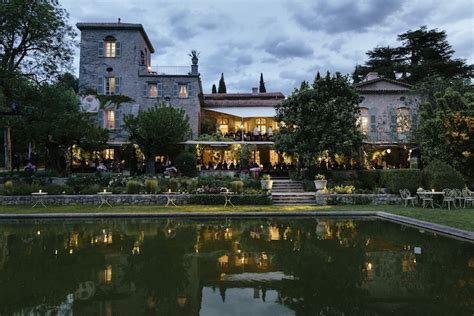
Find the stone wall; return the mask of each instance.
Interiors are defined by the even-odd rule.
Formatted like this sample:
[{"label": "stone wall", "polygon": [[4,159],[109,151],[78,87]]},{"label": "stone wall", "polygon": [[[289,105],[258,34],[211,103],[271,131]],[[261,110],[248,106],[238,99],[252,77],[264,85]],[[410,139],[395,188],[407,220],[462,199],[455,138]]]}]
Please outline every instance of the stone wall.
[{"label": "stone wall", "polygon": [[399,195],[391,194],[315,194],[315,202],[317,205],[344,204],[369,204],[378,205],[397,204],[401,204],[401,199]]},{"label": "stone wall", "polygon": [[[401,200],[398,195],[388,194],[315,194],[315,205],[343,204],[371,204],[375,205],[396,204],[401,204]],[[114,194],[106,197],[111,204],[134,205],[165,205],[167,201],[165,194]],[[101,202],[101,196],[97,195],[48,195],[41,198],[46,205],[97,205]],[[6,206],[9,205],[33,205],[38,199],[33,196],[0,196],[0,205]],[[173,197],[177,200],[175,203],[180,205],[189,204],[192,195],[188,194],[180,194]],[[242,199],[246,198],[243,196],[238,196]]]}]

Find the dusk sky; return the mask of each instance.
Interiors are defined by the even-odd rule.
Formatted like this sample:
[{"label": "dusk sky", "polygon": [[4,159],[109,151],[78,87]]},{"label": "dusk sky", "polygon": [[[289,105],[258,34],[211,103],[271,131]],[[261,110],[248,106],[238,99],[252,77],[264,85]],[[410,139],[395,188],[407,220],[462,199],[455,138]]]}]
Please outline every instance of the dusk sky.
[{"label": "dusk sky", "polygon": [[[212,83],[218,84],[221,72],[224,74],[228,92],[250,92],[252,87],[257,87],[261,71],[263,72],[267,91],[279,91],[288,94],[304,80],[312,81],[317,71],[324,73],[328,70],[332,72],[350,73],[356,64],[363,64],[366,59],[365,52],[377,46],[398,45],[396,38],[398,34],[410,29],[414,30],[423,25],[447,32],[449,42],[455,51],[455,58],[465,58],[469,64],[474,63],[474,0],[435,1],[431,0],[330,0],[295,1],[275,0],[228,1],[208,0],[181,1],[125,0],[64,0],[60,3],[70,13],[70,23],[85,22],[116,22],[119,16],[124,23],[142,23],[156,50],[151,65],[166,66],[187,66],[191,64],[188,54],[194,48],[201,53],[199,64],[204,92],[210,94]],[[75,69],[77,74],[79,57],[76,50]]]}]

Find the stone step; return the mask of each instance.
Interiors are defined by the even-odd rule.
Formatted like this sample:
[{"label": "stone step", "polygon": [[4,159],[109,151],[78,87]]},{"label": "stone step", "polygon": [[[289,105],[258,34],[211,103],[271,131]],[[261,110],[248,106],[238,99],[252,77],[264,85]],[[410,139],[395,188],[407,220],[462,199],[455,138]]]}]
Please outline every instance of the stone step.
[{"label": "stone step", "polygon": [[272,205],[317,205],[316,201],[314,200],[299,200],[295,201],[273,201]]},{"label": "stone step", "polygon": [[293,196],[291,197],[272,197],[272,200],[275,201],[285,201],[302,200],[315,200],[314,197],[303,196],[295,197],[297,196]]}]

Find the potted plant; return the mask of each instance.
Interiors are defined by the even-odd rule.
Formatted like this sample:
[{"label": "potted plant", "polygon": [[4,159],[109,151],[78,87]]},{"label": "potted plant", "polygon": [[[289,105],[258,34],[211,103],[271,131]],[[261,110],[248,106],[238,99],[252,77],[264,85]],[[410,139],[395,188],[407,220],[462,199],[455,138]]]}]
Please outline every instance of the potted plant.
[{"label": "potted plant", "polygon": [[324,193],[326,189],[327,181],[324,175],[320,174],[316,174],[314,182],[317,193]]},{"label": "potted plant", "polygon": [[267,190],[270,191],[272,189],[273,181],[272,179],[271,181],[271,176],[267,174],[264,174],[260,182],[261,182],[261,187],[263,190]]},{"label": "potted plant", "polygon": [[197,65],[199,58],[200,53],[195,50],[192,50],[190,54],[189,55],[192,59],[192,63],[193,65]]}]

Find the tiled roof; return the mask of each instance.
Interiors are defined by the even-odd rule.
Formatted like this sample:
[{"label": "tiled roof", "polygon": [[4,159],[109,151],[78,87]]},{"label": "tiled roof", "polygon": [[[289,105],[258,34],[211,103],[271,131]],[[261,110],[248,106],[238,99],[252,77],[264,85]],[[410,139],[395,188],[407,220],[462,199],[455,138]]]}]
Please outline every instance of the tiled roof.
[{"label": "tiled roof", "polygon": [[353,85],[353,86],[357,91],[357,88],[363,87],[377,82],[384,81],[388,82],[405,87],[406,88],[412,89],[413,87],[412,85],[402,82],[395,80],[390,79],[382,77],[380,77],[378,78],[366,81],[361,82]]},{"label": "tiled roof", "polygon": [[76,26],[79,30],[101,29],[108,30],[136,30],[140,31],[150,49],[151,53],[155,52],[154,48],[145,31],[142,24],[124,23],[96,23],[77,23]]},{"label": "tiled roof", "polygon": [[227,93],[205,94],[204,99],[205,107],[213,108],[220,107],[251,107],[255,106],[264,107],[273,107],[280,103],[285,98],[283,94],[279,92],[273,92],[269,93],[260,93],[256,94],[250,93]]}]

